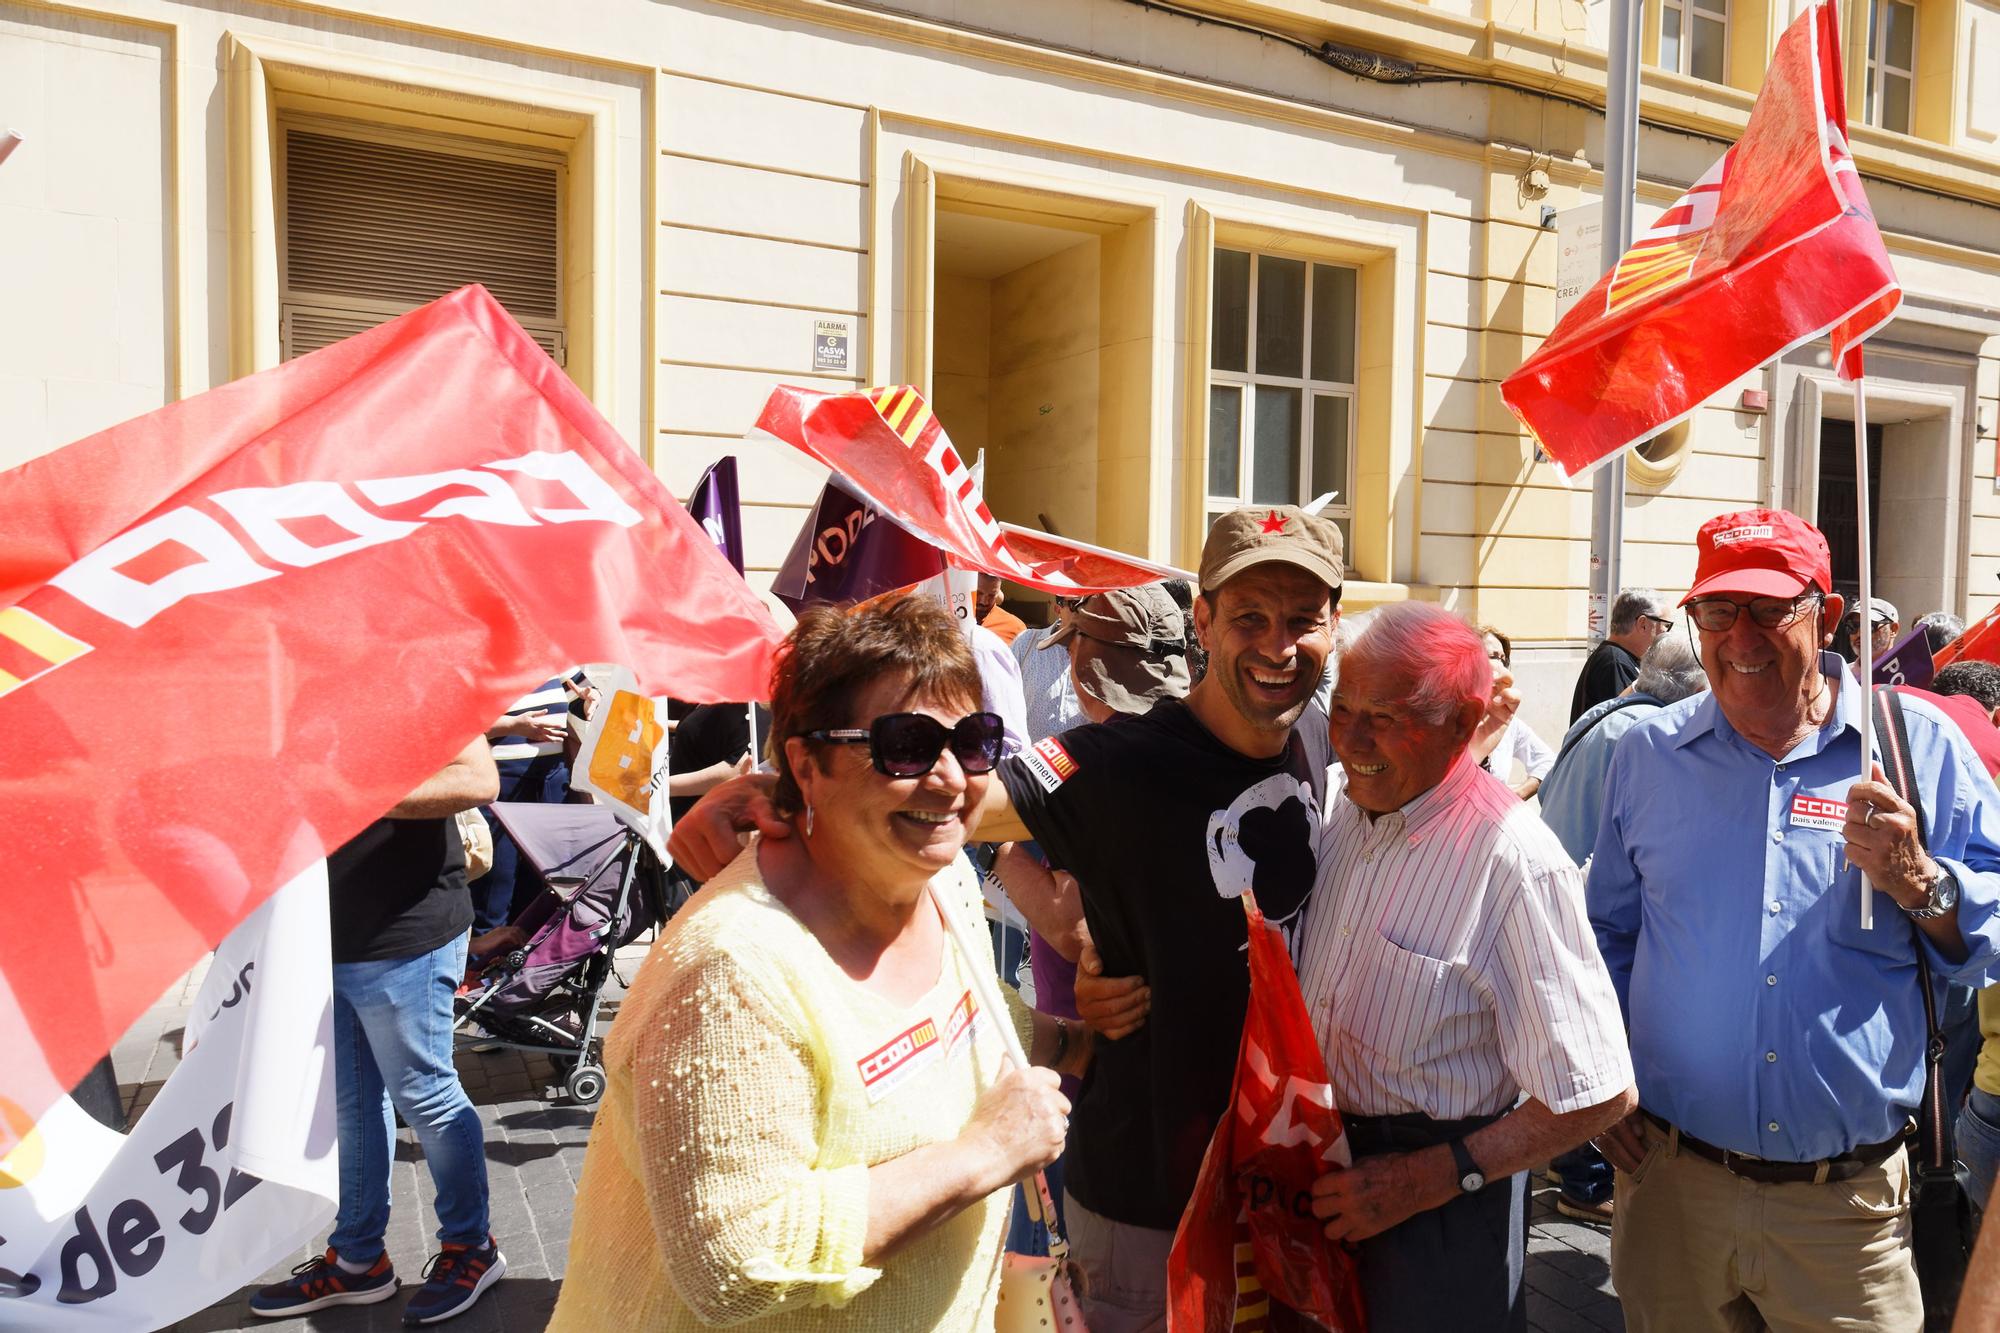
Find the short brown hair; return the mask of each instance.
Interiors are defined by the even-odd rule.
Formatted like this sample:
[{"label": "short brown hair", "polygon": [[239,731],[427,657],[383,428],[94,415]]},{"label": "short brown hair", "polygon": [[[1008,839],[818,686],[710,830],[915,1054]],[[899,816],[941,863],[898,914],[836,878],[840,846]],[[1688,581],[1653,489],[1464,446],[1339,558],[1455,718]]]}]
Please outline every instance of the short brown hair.
[{"label": "short brown hair", "polygon": [[825,605],[806,609],[778,651],[773,668],[769,754],[779,776],[771,799],[783,815],[800,810],[804,801],[784,748],[787,740],[814,731],[851,725],[854,696],[883,677],[902,677],[910,697],[935,701],[966,700],[977,706],[983,695],[978,665],[952,613],[927,596],[908,595],[866,605],[848,613]]}]

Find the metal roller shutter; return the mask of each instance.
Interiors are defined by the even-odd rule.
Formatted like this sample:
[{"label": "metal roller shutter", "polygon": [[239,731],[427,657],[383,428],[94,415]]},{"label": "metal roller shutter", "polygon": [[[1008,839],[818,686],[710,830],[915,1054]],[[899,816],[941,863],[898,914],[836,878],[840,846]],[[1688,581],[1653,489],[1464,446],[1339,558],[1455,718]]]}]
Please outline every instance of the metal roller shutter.
[{"label": "metal roller shutter", "polygon": [[483,283],[560,364],[564,359],[560,262],[560,165],[445,150],[286,126],[281,180],[282,214],[283,354],[288,360],[368,328],[473,281]]}]

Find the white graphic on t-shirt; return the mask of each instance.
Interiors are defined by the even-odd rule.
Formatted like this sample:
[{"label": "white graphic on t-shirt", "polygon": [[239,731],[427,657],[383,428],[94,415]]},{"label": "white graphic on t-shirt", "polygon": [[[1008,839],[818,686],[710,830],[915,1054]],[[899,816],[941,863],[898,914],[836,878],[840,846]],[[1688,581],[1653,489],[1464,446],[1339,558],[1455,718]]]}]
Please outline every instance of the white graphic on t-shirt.
[{"label": "white graphic on t-shirt", "polygon": [[1212,812],[1207,830],[1206,847],[1213,882],[1219,895],[1226,899],[1239,898],[1254,887],[1257,864],[1241,845],[1243,819],[1254,810],[1278,810],[1288,801],[1297,798],[1311,815],[1311,824],[1317,825],[1317,809],[1310,784],[1289,774],[1275,774],[1240,793],[1226,810]]}]

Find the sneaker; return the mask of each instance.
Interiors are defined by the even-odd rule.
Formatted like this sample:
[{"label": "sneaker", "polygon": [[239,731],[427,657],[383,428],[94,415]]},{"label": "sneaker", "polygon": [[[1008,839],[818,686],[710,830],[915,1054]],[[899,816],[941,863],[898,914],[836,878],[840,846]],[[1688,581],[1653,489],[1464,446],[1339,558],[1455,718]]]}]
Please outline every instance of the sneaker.
[{"label": "sneaker", "polygon": [[462,1313],[473,1305],[485,1289],[501,1278],[505,1271],[505,1259],[490,1235],[485,1246],[445,1245],[424,1269],[425,1283],[410,1300],[402,1316],[406,1326],[441,1322]]},{"label": "sneaker", "polygon": [[289,1280],[264,1287],[250,1299],[249,1308],[256,1315],[273,1318],[295,1316],[335,1305],[375,1303],[390,1298],[400,1285],[386,1252],[363,1274],[350,1273],[338,1266],[336,1253],[330,1247],[325,1254],[295,1267]]},{"label": "sneaker", "polygon": [[1600,1201],[1591,1201],[1563,1192],[1556,1198],[1556,1208],[1560,1214],[1586,1222],[1605,1225],[1611,1224],[1614,1214],[1614,1201],[1612,1195],[1607,1195]]}]

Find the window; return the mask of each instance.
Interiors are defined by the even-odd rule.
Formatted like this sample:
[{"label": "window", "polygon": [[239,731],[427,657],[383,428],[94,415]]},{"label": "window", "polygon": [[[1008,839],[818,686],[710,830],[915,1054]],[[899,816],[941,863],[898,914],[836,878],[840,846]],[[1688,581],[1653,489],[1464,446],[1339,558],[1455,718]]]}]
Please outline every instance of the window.
[{"label": "window", "polygon": [[281,354],[287,360],[376,325],[469,283],[480,281],[560,364],[566,351],[561,305],[560,206],[563,170],[559,159],[530,150],[426,136],[376,137],[372,127],[314,123],[283,126],[280,197]]},{"label": "window", "polygon": [[1725,83],[1728,27],[1728,0],[1662,0],[1659,63],[1662,68],[1714,83]]},{"label": "window", "polygon": [[1868,45],[1868,71],[1864,116],[1865,122],[1896,133],[1910,133],[1912,92],[1914,83],[1914,65],[1916,6],[1899,0],[1871,0]]},{"label": "window", "polygon": [[1351,549],[1354,482],[1354,428],[1357,324],[1356,269],[1302,259],[1218,249],[1214,252],[1210,355],[1207,506],[1210,516],[1248,504],[1304,504],[1330,491],[1334,498],[1320,512],[1337,523]]}]

